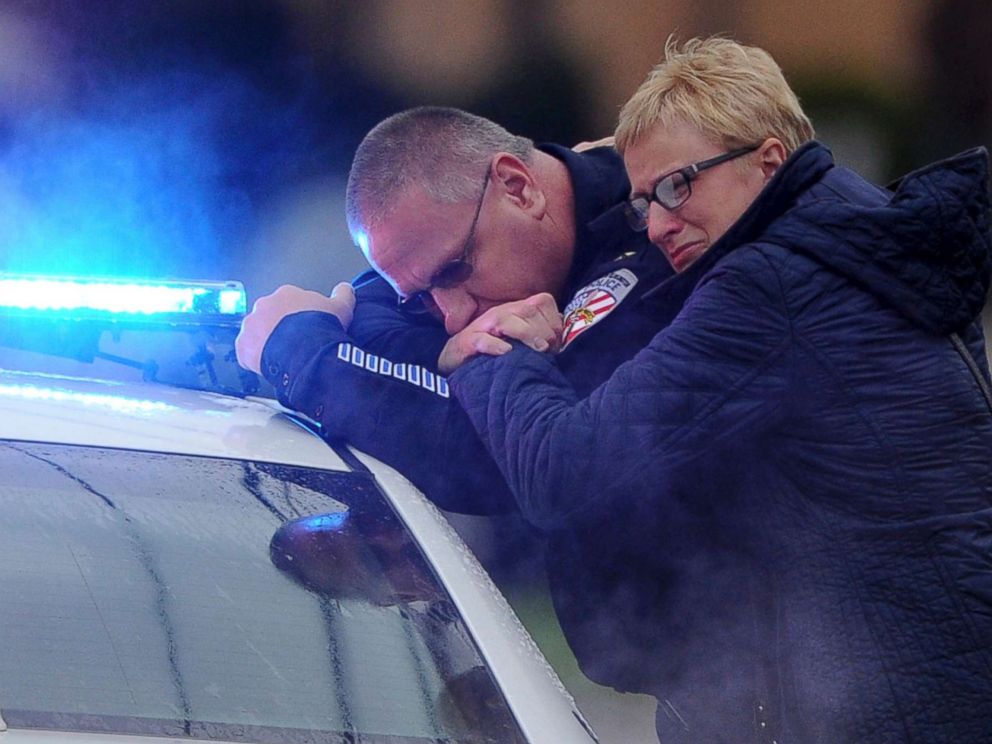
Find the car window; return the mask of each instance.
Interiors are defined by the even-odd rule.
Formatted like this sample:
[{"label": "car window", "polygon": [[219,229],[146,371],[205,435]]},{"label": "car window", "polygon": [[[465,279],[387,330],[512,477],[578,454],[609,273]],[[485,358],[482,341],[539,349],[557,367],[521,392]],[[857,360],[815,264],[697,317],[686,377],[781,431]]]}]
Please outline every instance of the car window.
[{"label": "car window", "polygon": [[0,440],[0,710],[9,727],[121,732],[268,742],[313,741],[315,731],[336,734],[331,740],[374,742],[516,742],[524,740],[454,606],[413,541],[369,475],[208,458]]}]

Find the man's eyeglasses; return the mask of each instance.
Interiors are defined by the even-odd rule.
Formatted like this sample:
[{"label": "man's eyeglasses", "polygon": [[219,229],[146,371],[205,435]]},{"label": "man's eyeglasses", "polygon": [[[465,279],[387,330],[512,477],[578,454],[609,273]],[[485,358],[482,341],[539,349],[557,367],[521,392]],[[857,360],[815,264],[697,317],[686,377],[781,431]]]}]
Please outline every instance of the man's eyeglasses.
[{"label": "man's eyeglasses", "polygon": [[446,263],[432,276],[428,287],[405,297],[400,297],[398,301],[400,308],[407,312],[416,313],[432,312],[437,307],[430,291],[439,288],[445,289],[456,287],[469,279],[473,271],[473,266],[469,261],[469,256],[474,246],[475,233],[490,180],[490,171],[487,165],[483,187],[468,234],[462,244],[462,249],[458,257]]},{"label": "man's eyeglasses", "polygon": [[731,150],[715,157],[686,166],[662,176],[656,183],[650,195],[637,197],[627,202],[625,211],[630,227],[637,231],[646,230],[650,205],[653,200],[669,211],[673,211],[681,206],[688,200],[692,193],[691,182],[703,171],[723,163],[740,157],[757,149],[761,144]]}]

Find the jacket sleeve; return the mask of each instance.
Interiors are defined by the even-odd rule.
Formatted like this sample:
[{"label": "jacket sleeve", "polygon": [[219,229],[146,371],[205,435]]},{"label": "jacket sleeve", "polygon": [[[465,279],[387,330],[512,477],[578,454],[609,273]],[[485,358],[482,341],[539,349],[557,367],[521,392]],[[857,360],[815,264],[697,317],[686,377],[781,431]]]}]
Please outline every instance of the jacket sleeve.
[{"label": "jacket sleeve", "polygon": [[428,314],[418,315],[404,312],[399,309],[397,295],[390,285],[381,277],[373,272],[366,272],[354,281],[357,301],[353,319],[348,329],[350,340],[361,348],[371,353],[404,362],[417,364],[431,370],[436,368],[437,360],[448,338],[443,325]]},{"label": "jacket sleeve", "polygon": [[580,400],[556,367],[552,356],[519,345],[502,357],[475,357],[451,376],[452,387],[505,476],[525,519],[545,531],[561,528],[586,515],[624,506],[625,501],[644,493],[646,479],[651,489],[664,491],[665,479],[685,478],[723,446],[770,425],[785,385],[783,366],[776,363],[790,346],[790,330],[774,280],[763,288],[747,271],[716,270],[696,289],[677,318],[632,360],[619,367],[608,381]]},{"label": "jacket sleeve", "polygon": [[[368,305],[374,300],[360,299],[356,309],[357,333],[348,335],[334,315],[318,312],[301,312],[283,318],[264,347],[262,358],[262,374],[272,384],[281,403],[319,422],[325,438],[345,441],[397,469],[440,508],[471,514],[493,514],[514,509],[514,502],[501,475],[460,406],[451,395],[447,381],[424,363],[436,344],[448,338],[436,327],[410,325],[399,311]],[[356,336],[371,341],[365,348],[356,343]]]}]

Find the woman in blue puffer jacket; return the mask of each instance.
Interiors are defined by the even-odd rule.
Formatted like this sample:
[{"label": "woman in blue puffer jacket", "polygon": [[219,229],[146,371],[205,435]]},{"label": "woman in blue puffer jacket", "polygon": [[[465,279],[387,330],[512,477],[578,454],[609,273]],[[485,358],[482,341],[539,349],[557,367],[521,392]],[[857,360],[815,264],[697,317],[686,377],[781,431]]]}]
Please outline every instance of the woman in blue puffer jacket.
[{"label": "woman in blue puffer jacket", "polygon": [[[630,212],[679,272],[645,302],[662,329],[647,348],[581,401],[555,369],[554,356],[519,345],[501,357],[476,356],[453,374],[451,384],[508,479],[523,514],[548,534],[571,534],[597,600],[586,623],[564,628],[584,670],[600,681],[658,696],[658,730],[662,743],[991,742],[992,738],[992,396],[978,319],[990,284],[988,157],[980,149],[913,172],[890,192],[833,163],[830,151],[812,139],[812,129],[774,61],[763,51],[720,38],[674,44],[622,112],[616,138],[634,188]],[[547,310],[522,318],[540,336]]]}]

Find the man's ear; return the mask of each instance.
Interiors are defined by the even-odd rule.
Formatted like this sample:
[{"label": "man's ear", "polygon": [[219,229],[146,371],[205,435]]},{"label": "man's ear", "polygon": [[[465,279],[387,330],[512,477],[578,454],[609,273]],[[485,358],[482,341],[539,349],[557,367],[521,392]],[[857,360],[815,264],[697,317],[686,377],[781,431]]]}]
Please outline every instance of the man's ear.
[{"label": "man's ear", "polygon": [[511,203],[531,215],[539,219],[543,217],[546,210],[546,200],[543,191],[538,184],[532,171],[520,158],[509,153],[502,152],[495,155],[491,164],[491,178],[502,186],[502,190]]},{"label": "man's ear", "polygon": [[771,179],[787,158],[786,149],[784,145],[779,139],[773,137],[765,140],[757,151],[758,161],[763,173],[764,179],[766,181]]}]

